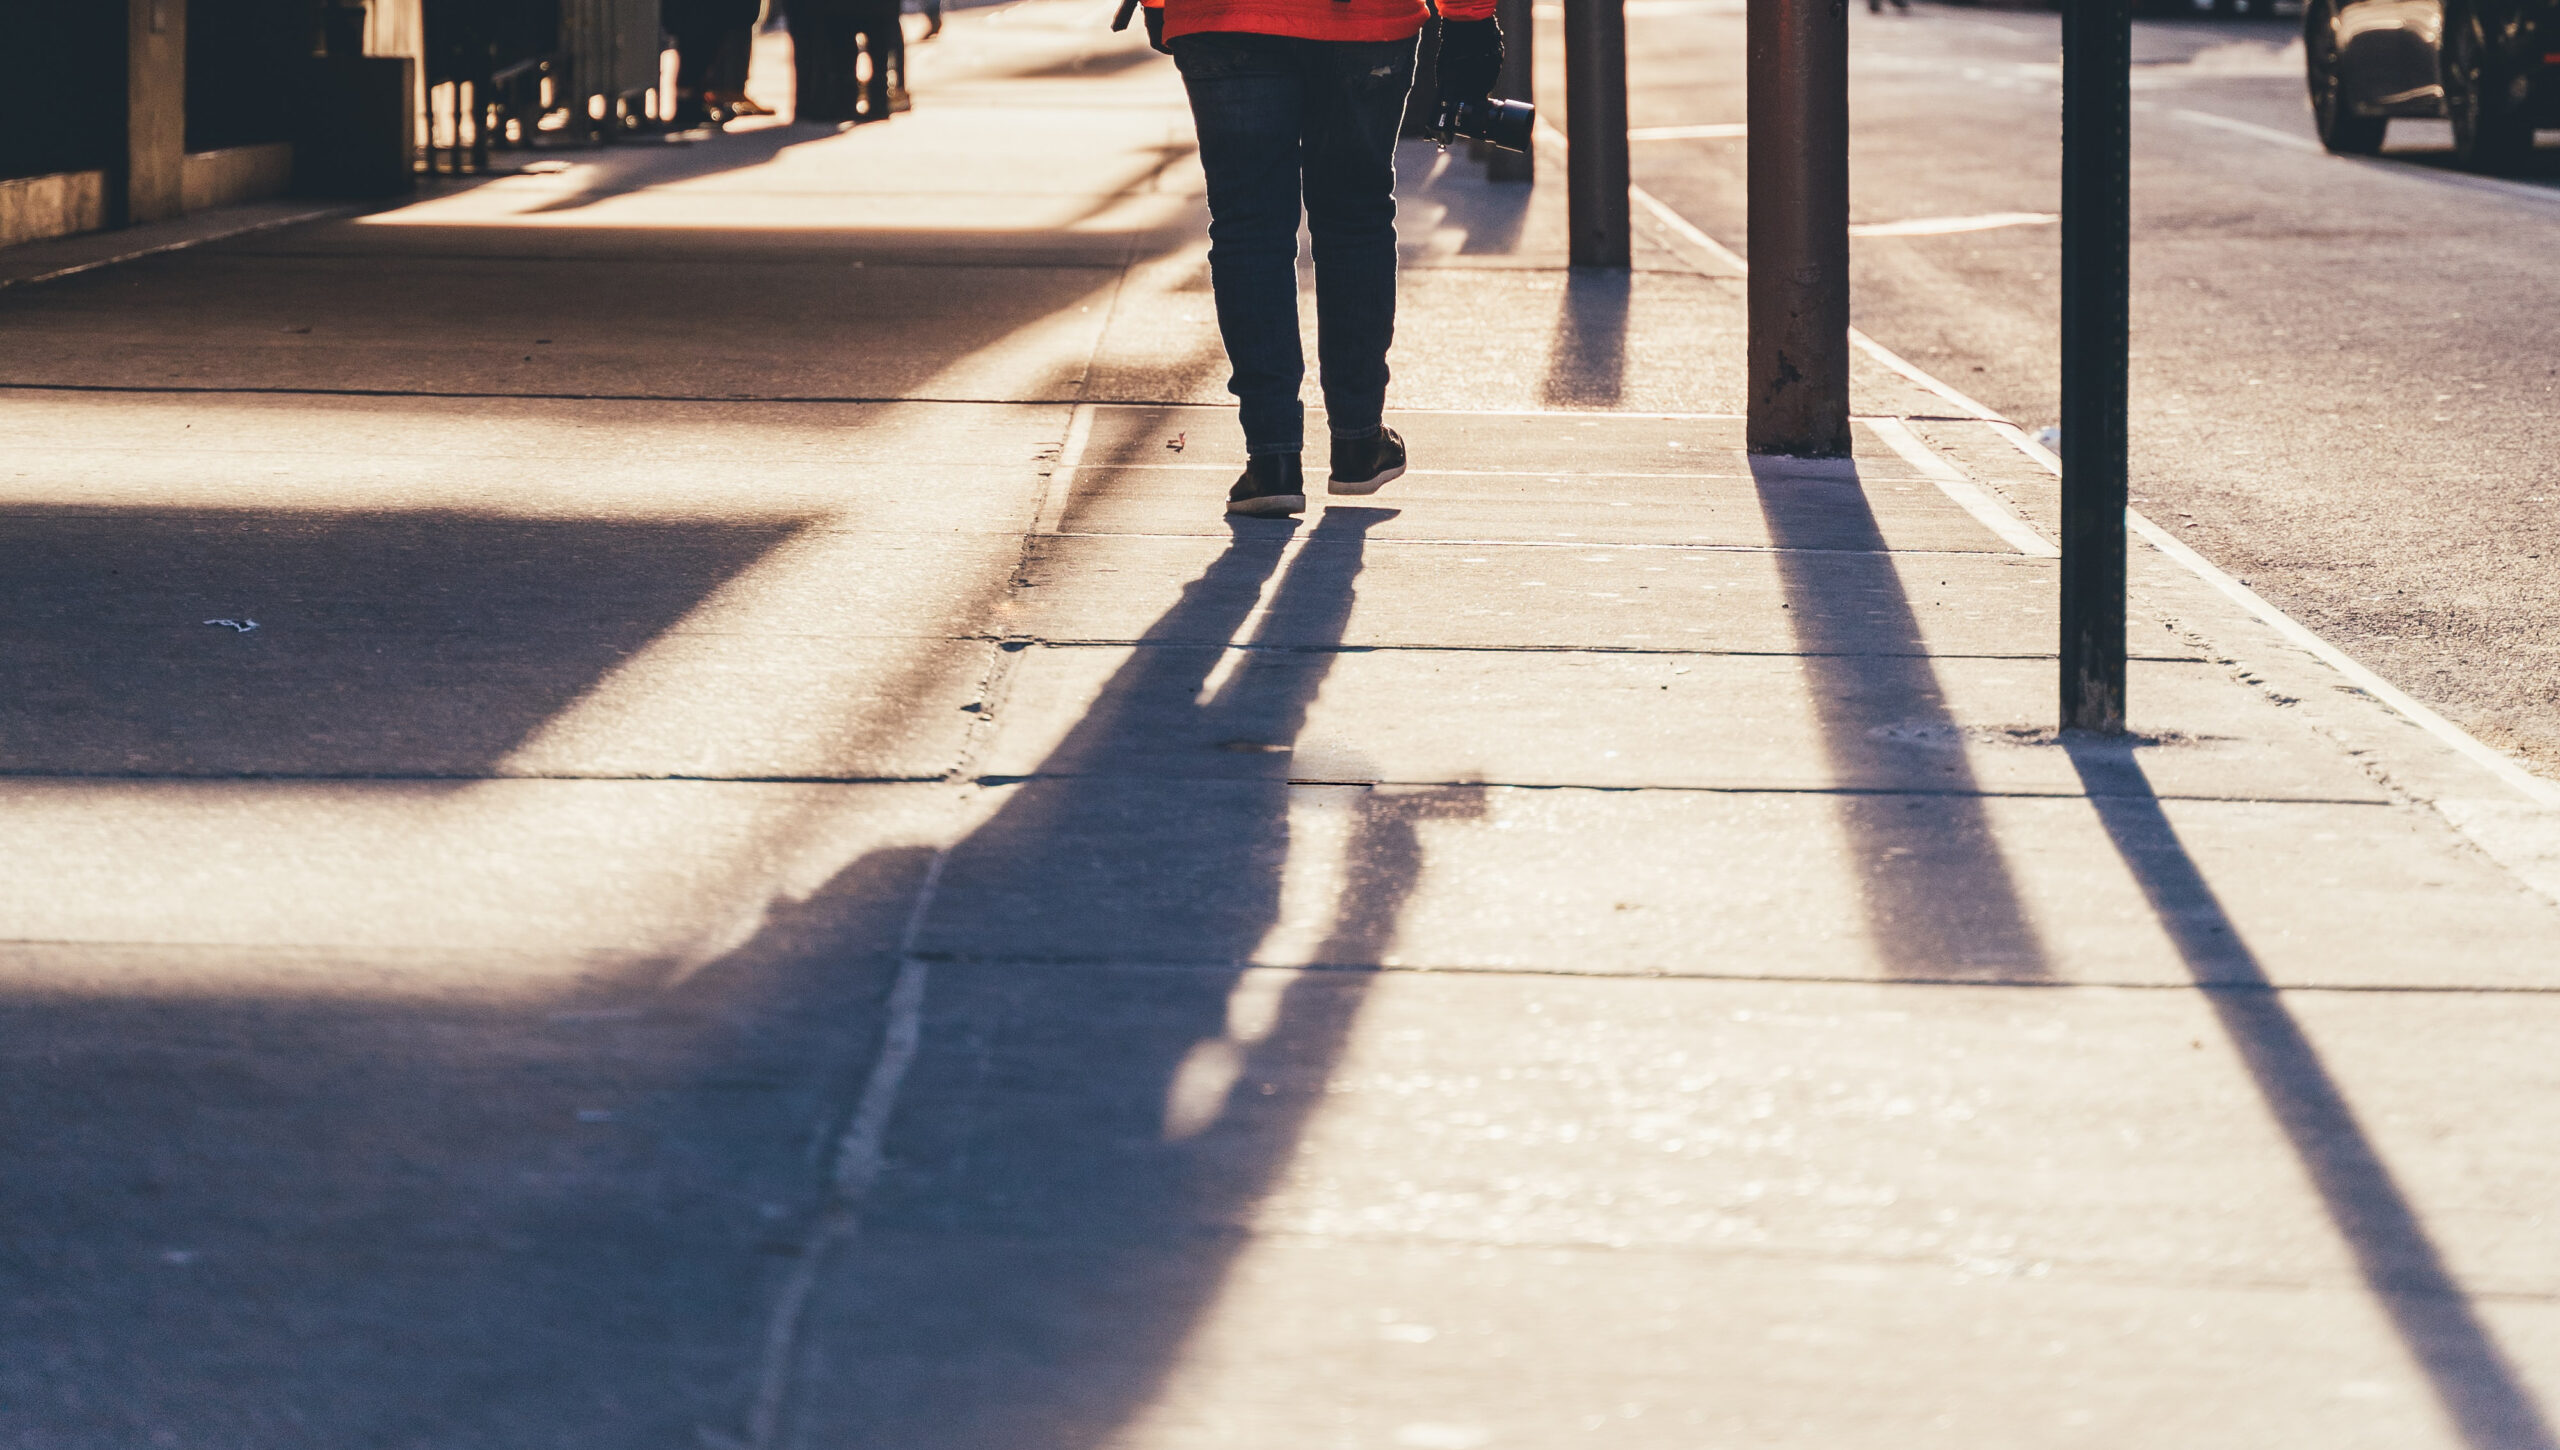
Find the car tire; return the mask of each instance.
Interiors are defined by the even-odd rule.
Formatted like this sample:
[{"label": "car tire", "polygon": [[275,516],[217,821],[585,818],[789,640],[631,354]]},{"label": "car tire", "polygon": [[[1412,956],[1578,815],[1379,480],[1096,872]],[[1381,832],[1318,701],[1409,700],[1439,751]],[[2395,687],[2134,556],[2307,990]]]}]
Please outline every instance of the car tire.
[{"label": "car tire", "polygon": [[2388,126],[2388,117],[2357,114],[2347,95],[2337,49],[2338,0],[2313,0],[2305,9],[2306,75],[2317,133],[2325,149],[2337,155],[2371,156],[2380,151]]},{"label": "car tire", "polygon": [[2446,114],[2452,125],[2455,160],[2466,169],[2493,175],[2518,171],[2533,148],[2534,130],[2529,114],[2508,95],[2510,79],[2490,48],[2476,9],[2465,7],[2448,13],[2440,52]]}]

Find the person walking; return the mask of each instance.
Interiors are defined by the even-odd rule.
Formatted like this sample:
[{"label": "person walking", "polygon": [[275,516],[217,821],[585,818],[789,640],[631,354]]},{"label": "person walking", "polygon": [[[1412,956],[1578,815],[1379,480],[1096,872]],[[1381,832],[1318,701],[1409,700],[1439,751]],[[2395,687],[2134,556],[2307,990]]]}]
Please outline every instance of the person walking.
[{"label": "person walking", "polygon": [[[877,121],[912,106],[906,89],[903,39],[898,0],[792,0],[789,20],[793,42],[796,87],[795,120],[807,122],[845,123]],[[860,74],[867,57],[869,75]]]},{"label": "person walking", "polygon": [[[1247,464],[1225,503],[1229,514],[1271,517],[1304,512],[1302,386],[1305,369],[1298,322],[1297,239],[1302,206],[1315,261],[1319,371],[1330,436],[1329,493],[1367,496],[1403,473],[1408,456],[1402,439],[1382,418],[1396,299],[1394,149],[1414,69],[1427,0],[1145,0],[1149,41],[1175,59],[1189,96],[1207,187],[1212,292],[1246,444]],[[1489,0],[1439,0],[1438,100],[1484,101],[1499,75],[1504,43]]]}]

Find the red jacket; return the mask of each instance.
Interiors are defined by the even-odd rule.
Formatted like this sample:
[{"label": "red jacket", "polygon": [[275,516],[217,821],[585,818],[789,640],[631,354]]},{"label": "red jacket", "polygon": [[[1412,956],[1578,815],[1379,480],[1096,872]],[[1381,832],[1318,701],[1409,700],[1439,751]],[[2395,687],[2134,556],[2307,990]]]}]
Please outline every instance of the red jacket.
[{"label": "red jacket", "polygon": [[[1166,39],[1200,32],[1246,32],[1335,41],[1395,41],[1409,38],[1419,33],[1427,13],[1424,0],[1144,0],[1149,7],[1164,9]],[[1452,21],[1478,20],[1493,17],[1496,0],[1440,0],[1441,15]]]}]

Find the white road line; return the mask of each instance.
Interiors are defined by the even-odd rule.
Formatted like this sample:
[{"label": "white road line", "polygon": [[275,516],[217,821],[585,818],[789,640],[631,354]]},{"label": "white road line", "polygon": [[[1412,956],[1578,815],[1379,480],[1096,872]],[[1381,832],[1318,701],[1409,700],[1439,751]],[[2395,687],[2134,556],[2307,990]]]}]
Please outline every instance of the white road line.
[{"label": "white road line", "polygon": [[[2323,661],[2359,687],[2492,774],[2527,799],[2544,806],[2560,806],[2560,785],[2539,777],[2393,685],[2322,638],[2135,509],[2127,507],[2127,524],[2136,534],[2245,609],[2290,642]],[[2018,449],[2058,478],[2062,471],[2061,458],[2004,419],[1996,424]]]},{"label": "white road line", "polygon": [[1852,237],[1913,237],[1958,234],[2025,226],[2042,226],[2057,223],[2060,218],[2056,213],[2005,212],[1967,216],[1919,218],[1879,223],[1853,224],[1847,229]]},{"label": "white road line", "polygon": [[2000,414],[1921,370],[1859,330],[1852,327],[1848,335],[1851,344],[1900,376],[1947,402],[1967,415],[1986,422],[2004,422]]},{"label": "white road line", "polygon": [[1640,186],[1630,184],[1630,198],[1661,224],[1692,245],[1698,247],[1720,264],[1731,268],[1735,275],[1747,275],[1747,263],[1742,256],[1696,227]]},{"label": "white road line", "polygon": [[[2483,767],[2514,791],[2539,805],[2560,807],[2560,785],[2539,777],[2383,679],[2128,506],[2127,527],[2280,634],[2466,758]],[[2016,448],[2059,478],[2062,461],[2011,421],[1923,371],[1854,327],[1849,334],[1851,343],[1899,375],[1997,429]],[[1667,223],[1743,267],[1742,259],[1633,186],[1630,194]]]},{"label": "white road line", "polygon": [[773,1450],[789,1403],[805,1311],[832,1248],[859,1232],[859,1207],[884,1166],[884,1143],[903,1083],[920,1048],[922,1015],[930,968],[914,954],[950,852],[946,846],[934,853],[901,934],[898,971],[889,993],[881,1050],[844,1132],[837,1138],[828,1177],[830,1196],[779,1295],[767,1329],[756,1394],[749,1411],[744,1443],[752,1450]]},{"label": "white road line", "polygon": [[1878,437],[1987,528],[2025,556],[2058,559],[2060,551],[2004,502],[1985,490],[1927,446],[1899,417],[1868,417],[1862,420]]},{"label": "white road line", "polygon": [[2191,109],[2178,109],[2170,112],[2175,118],[2241,135],[2297,151],[2325,154],[2325,148],[2315,139],[2288,132]]},{"label": "white road line", "polygon": [[2441,169],[2396,157],[2351,157],[2330,155],[2317,141],[2292,133],[2191,109],[2178,109],[2168,112],[2174,118],[2248,137],[2295,151],[2319,154],[2338,164],[2370,168],[2388,176],[2501,195],[2546,206],[2560,206],[2560,189],[2528,182]]},{"label": "white road line", "polygon": [[[1680,238],[1701,250],[1720,265],[1730,267],[1737,276],[1747,273],[1747,265],[1742,257],[1692,224],[1639,185],[1630,184],[1629,191],[1631,201]],[[1534,130],[1535,140],[1560,153],[1569,153],[1569,138],[1551,123],[1541,119]]]},{"label": "white road line", "polygon": [[1704,139],[1740,139],[1748,136],[1747,123],[1734,122],[1630,128],[1627,134],[1630,142],[1641,142]]}]

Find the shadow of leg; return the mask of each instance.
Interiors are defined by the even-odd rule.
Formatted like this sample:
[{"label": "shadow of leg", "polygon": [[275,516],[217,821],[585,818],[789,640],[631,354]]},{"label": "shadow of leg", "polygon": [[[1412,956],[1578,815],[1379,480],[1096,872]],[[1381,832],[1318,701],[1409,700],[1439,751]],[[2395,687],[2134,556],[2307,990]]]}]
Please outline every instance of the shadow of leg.
[{"label": "shadow of leg", "polygon": [[[952,851],[914,957],[932,972],[919,1046],[858,1237],[847,1241],[812,1301],[785,1443],[898,1445],[903,1450],[1069,1450],[1106,1443],[1162,1397],[1168,1372],[1217,1299],[1263,1197],[1295,1151],[1367,988],[1361,971],[1278,971],[1246,967],[1277,917],[1293,787],[1231,754],[1139,770],[1128,761],[1165,736],[1234,734],[1284,746],[1295,738],[1323,676],[1324,647],[1253,656],[1206,702],[1199,696],[1223,650],[1173,642],[1235,636],[1259,595],[1252,585],[1288,561],[1270,613],[1332,641],[1347,620],[1365,532],[1392,510],[1329,510],[1292,555],[1287,528],[1239,528],[1237,540],[1139,644],[1063,742],[997,813]],[[1391,935],[1419,864],[1413,819],[1450,808],[1436,800],[1363,804],[1327,950],[1370,961]],[[1184,713],[1216,716],[1206,733]]]}]

